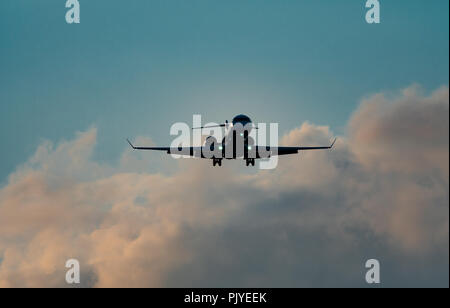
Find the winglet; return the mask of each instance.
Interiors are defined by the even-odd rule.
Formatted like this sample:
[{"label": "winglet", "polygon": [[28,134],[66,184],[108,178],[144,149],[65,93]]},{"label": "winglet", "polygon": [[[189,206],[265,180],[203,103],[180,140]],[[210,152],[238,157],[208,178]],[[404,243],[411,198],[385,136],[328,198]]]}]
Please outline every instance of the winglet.
[{"label": "winglet", "polygon": [[337,139],[336,137],[330,147],[331,150],[334,146],[336,144],[334,143],[338,140]]},{"label": "winglet", "polygon": [[130,146],[134,149],[136,149],[128,138],[126,139]]}]

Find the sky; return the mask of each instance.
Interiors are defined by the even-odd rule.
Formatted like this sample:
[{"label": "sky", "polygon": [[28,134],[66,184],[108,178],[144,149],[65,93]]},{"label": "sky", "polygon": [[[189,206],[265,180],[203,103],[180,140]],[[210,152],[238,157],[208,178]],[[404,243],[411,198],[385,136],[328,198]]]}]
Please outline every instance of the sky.
[{"label": "sky", "polygon": [[[0,133],[3,149],[0,162],[0,286],[64,286],[64,269],[57,266],[76,253],[82,262],[86,286],[229,286],[364,286],[362,263],[376,255],[386,267],[386,286],[448,286],[448,165],[449,1],[381,0],[381,24],[370,25],[365,22],[365,1],[232,0],[224,1],[188,0],[81,1],[81,24],[65,24],[65,0],[5,0],[0,2]],[[207,161],[175,161],[163,155],[131,152],[124,139],[130,137],[141,143],[169,146],[173,138],[168,131],[174,122],[192,122],[193,114],[202,114],[204,121],[220,122],[244,112],[256,122],[277,122],[285,145],[327,144],[333,137],[340,137],[333,152],[288,157],[274,172],[242,173],[241,162],[228,163],[221,169],[213,169]],[[131,268],[137,275],[131,278],[126,274]]]},{"label": "sky", "polygon": [[82,18],[80,25],[66,25],[64,1],[60,0],[7,0],[0,3],[0,102],[0,132],[3,145],[9,151],[3,151],[0,166],[0,177],[3,181],[16,165],[30,156],[43,139],[58,140],[67,139],[76,131],[94,126],[99,128],[101,153],[97,153],[99,159],[114,160],[120,155],[126,137],[147,136],[160,145],[166,145],[173,139],[169,134],[170,126],[176,122],[192,123],[192,114],[201,114],[206,121],[220,122],[246,112],[255,122],[280,123],[280,132],[285,133],[305,121],[329,126],[337,133],[343,133],[347,121],[362,98],[381,91],[394,91],[418,82],[428,92],[448,83],[449,26],[448,1],[437,0],[430,3],[416,0],[382,1],[382,24],[370,25],[365,22],[365,1],[319,1],[273,0],[217,1],[194,0],[184,1],[134,1],[130,2],[98,0],[80,2]]}]

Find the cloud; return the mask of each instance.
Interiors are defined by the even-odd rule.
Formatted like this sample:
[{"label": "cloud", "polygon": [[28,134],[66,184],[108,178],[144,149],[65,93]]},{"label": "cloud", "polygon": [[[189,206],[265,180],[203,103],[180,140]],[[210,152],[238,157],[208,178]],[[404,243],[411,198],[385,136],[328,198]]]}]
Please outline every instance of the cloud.
[{"label": "cloud", "polygon": [[353,149],[364,165],[388,172],[392,171],[411,174],[426,172],[433,168],[437,176],[448,179],[448,155],[449,141],[446,133],[449,129],[449,108],[448,101],[449,91],[447,87],[438,90],[429,97],[425,97],[420,94],[420,89],[412,87],[403,91],[403,96],[392,100],[387,99],[382,93],[364,100],[350,122],[349,129]]},{"label": "cloud", "polygon": [[[410,87],[395,97],[379,94],[365,99],[350,120],[346,136],[341,136],[332,152],[313,152],[281,158],[277,170],[243,174],[235,167],[239,162],[228,163],[222,168],[214,168],[204,161],[180,159],[167,174],[158,159],[126,149],[118,165],[101,164],[91,159],[97,137],[95,128],[77,134],[74,140],[61,142],[56,146],[48,142],[40,146],[33,157],[10,176],[7,185],[0,190],[0,287],[66,286],[64,262],[72,257],[81,261],[82,287],[257,287],[364,286],[364,262],[374,257],[381,261],[384,286],[448,286],[449,213],[448,202],[449,120],[448,86],[423,96],[417,87]],[[305,123],[282,138],[282,144],[324,144],[333,137],[329,128]]]}]

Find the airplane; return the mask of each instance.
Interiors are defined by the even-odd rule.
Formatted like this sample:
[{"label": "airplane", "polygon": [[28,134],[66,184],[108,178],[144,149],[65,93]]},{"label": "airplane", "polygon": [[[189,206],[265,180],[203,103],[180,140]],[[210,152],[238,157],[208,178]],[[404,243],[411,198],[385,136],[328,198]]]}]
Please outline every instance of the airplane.
[{"label": "airplane", "polygon": [[222,124],[211,126],[191,128],[194,129],[205,129],[218,127],[222,128],[226,128],[227,131],[221,143],[218,143],[214,136],[207,137],[204,145],[199,147],[144,147],[134,146],[128,138],[127,141],[134,151],[135,150],[163,151],[169,154],[194,157],[213,160],[213,166],[222,166],[222,159],[242,159],[246,160],[246,166],[255,166],[255,160],[260,159],[269,158],[276,155],[280,156],[285,155],[297,154],[301,151],[318,150],[323,150],[332,149],[336,141],[336,138],[330,146],[298,147],[281,147],[259,146],[254,146],[254,141],[249,135],[252,129],[260,129],[254,125],[252,121],[248,116],[242,114],[234,117],[231,123],[227,121]]}]

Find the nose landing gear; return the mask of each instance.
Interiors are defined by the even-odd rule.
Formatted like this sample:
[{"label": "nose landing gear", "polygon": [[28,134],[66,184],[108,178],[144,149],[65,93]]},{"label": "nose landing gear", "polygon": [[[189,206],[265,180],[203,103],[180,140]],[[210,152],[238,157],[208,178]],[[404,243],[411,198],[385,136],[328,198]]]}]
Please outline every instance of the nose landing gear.
[{"label": "nose landing gear", "polygon": [[222,159],[220,158],[213,158],[213,166],[219,165],[217,166],[222,166]]}]

